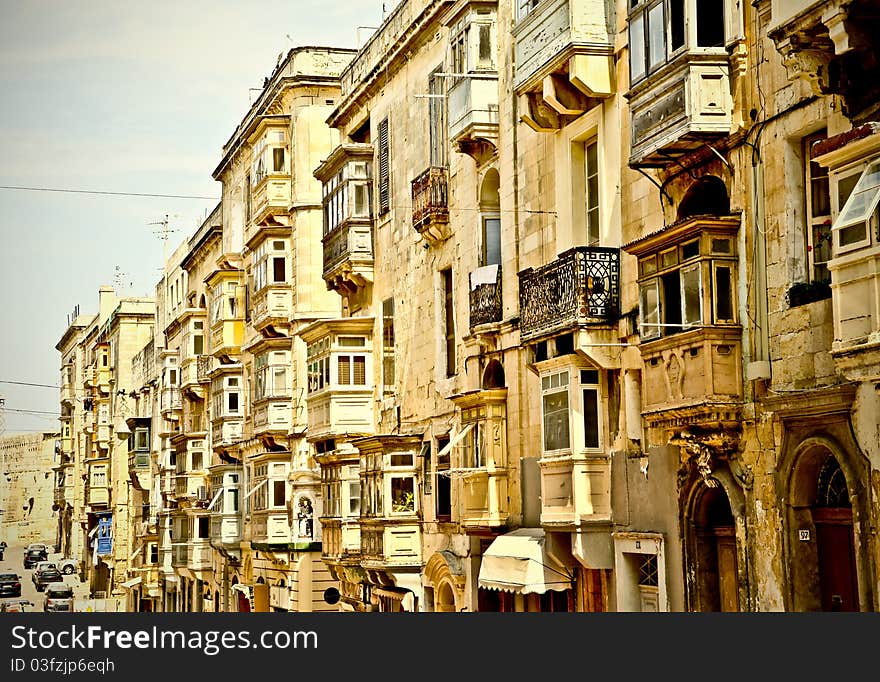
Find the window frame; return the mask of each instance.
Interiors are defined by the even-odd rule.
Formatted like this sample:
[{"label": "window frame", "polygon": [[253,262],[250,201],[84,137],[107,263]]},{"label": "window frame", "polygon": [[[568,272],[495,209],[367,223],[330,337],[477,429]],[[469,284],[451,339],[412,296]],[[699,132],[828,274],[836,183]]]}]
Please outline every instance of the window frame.
[{"label": "window frame", "polygon": [[[878,224],[878,207],[880,207],[880,178],[876,184],[859,191],[865,193],[872,192],[866,198],[866,204],[870,209],[841,224],[841,218],[845,216],[862,180],[867,177],[868,171],[873,168],[872,175],[880,176],[880,157],[875,157],[846,167],[835,172],[832,177],[832,206],[834,213],[831,231],[833,236],[833,257],[868,247],[874,243]],[[841,246],[840,237],[842,232],[859,224],[864,223],[864,238]],[[841,206],[840,186],[843,181],[854,177],[859,175]]]},{"label": "window frame", "polygon": [[[572,453],[573,448],[573,439],[571,419],[571,407],[572,403],[571,396],[571,368],[563,368],[550,371],[540,374],[541,390],[541,444],[543,456],[558,456]],[[553,397],[565,395],[565,403],[564,408],[558,408],[549,413],[555,415],[565,412],[567,446],[552,448],[548,446],[548,437],[546,401],[548,397]],[[559,384],[553,385],[553,377],[558,377]],[[564,374],[565,384],[561,383]]]}]

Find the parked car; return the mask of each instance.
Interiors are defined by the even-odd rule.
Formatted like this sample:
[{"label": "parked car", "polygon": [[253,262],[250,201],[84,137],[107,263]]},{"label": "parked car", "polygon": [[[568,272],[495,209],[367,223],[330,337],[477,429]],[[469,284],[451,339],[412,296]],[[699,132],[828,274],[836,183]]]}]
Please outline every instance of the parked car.
[{"label": "parked car", "polygon": [[32,576],[32,580],[37,590],[42,592],[49,583],[62,581],[62,576],[55,563],[53,562],[42,561],[37,564]]},{"label": "parked car", "polygon": [[0,600],[0,613],[7,612],[25,612],[29,606],[35,605],[27,599],[17,598],[5,598]]},{"label": "parked car", "polygon": [[45,588],[45,596],[43,608],[44,612],[59,611],[73,611],[73,606],[74,596],[72,587],[63,582],[54,582],[48,584]]},{"label": "parked car", "polygon": [[67,558],[57,560],[57,566],[60,572],[65,575],[71,575],[78,571],[79,563],[75,559]]},{"label": "parked car", "polygon": [[46,561],[48,557],[48,553],[46,549],[34,548],[29,548],[25,551],[23,564],[25,569],[30,569],[37,565],[38,563]]},{"label": "parked car", "polygon": [[0,597],[21,597],[21,580],[20,576],[14,573],[2,573],[0,576]]}]

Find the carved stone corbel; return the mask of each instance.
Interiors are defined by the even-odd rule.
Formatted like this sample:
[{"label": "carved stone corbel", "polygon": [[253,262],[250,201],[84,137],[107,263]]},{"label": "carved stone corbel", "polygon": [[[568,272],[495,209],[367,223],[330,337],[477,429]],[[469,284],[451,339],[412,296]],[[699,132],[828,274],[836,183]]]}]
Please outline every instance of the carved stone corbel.
[{"label": "carved stone corbel", "polygon": [[685,429],[672,436],[669,441],[669,445],[675,445],[680,448],[681,462],[678,478],[679,486],[686,480],[689,466],[693,465],[703,480],[707,487],[713,488],[717,487],[718,483],[713,476],[713,469],[717,468],[717,464],[722,461],[729,462],[734,458],[738,448],[739,435],[724,430],[704,432],[696,432]]}]

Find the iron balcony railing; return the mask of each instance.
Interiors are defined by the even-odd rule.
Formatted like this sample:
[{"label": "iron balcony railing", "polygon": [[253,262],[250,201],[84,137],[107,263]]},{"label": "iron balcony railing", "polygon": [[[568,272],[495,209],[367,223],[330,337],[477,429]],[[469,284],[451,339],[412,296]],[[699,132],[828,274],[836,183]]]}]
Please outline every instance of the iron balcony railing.
[{"label": "iron balcony railing", "polygon": [[554,261],[536,269],[530,268],[519,273],[520,327],[521,340],[526,341],[583,324],[612,319],[619,314],[620,264],[620,250],[616,248],[583,246],[571,249],[563,253]]},{"label": "iron balcony railing", "polygon": [[500,322],[502,318],[501,281],[501,267],[496,265],[482,267],[473,272],[469,273],[470,319],[470,328],[489,323]]},{"label": "iron balcony railing", "polygon": [[449,218],[448,199],[448,169],[434,166],[427,169],[412,181],[413,225],[415,229],[421,231],[423,227],[435,222],[447,223]]}]

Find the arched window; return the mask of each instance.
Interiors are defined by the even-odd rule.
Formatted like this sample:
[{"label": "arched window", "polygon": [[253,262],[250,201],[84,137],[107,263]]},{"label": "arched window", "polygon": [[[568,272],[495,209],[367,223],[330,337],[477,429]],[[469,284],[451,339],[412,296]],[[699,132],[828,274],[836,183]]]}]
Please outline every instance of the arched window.
[{"label": "arched window", "polygon": [[847,508],[851,507],[845,476],[834,456],[829,454],[819,472],[817,483],[816,507],[833,508]]}]

